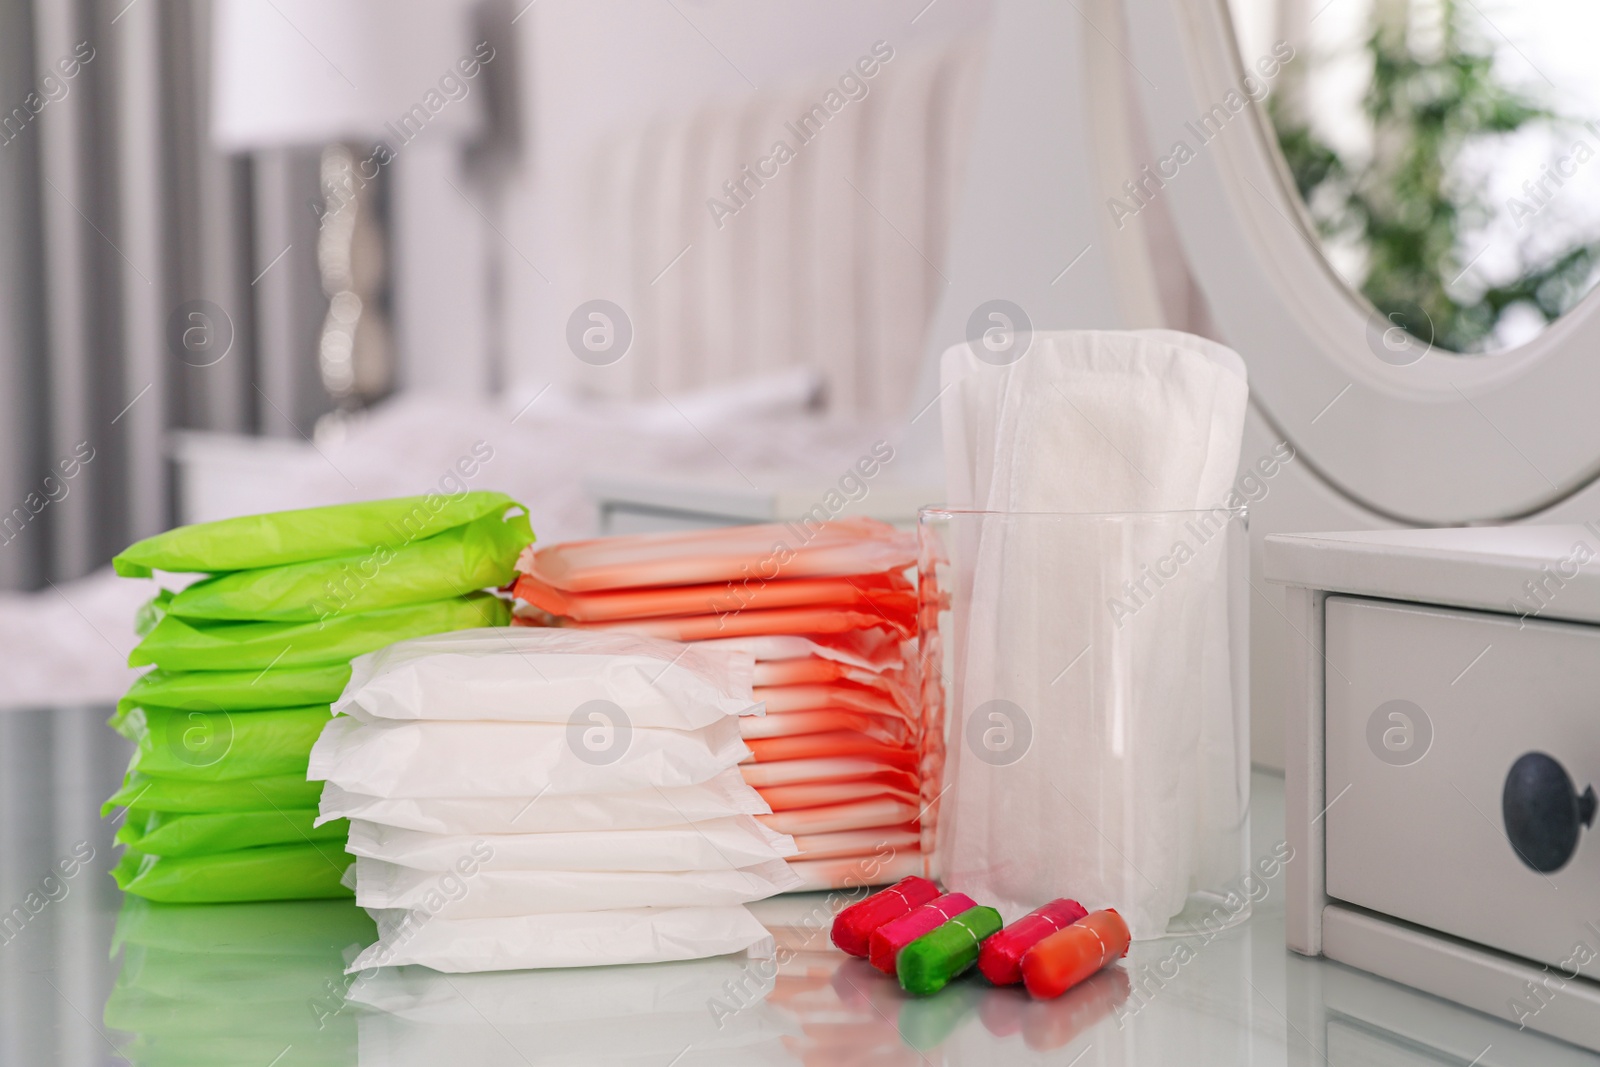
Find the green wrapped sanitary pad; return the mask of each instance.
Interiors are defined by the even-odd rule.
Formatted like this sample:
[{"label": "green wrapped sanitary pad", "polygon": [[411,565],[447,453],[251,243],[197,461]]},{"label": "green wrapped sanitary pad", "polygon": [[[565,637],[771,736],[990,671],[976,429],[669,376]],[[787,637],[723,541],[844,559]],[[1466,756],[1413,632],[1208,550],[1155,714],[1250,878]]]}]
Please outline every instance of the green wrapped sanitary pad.
[{"label": "green wrapped sanitary pad", "polygon": [[135,811],[155,811],[185,813],[272,811],[312,808],[319,804],[322,791],[321,781],[307,781],[303,773],[259,778],[218,781],[155,777],[130,769],[122,787],[102,805],[101,814],[105,816],[119,806]]},{"label": "green wrapped sanitary pad", "polygon": [[[513,580],[515,559],[533,539],[526,508],[501,493],[460,491],[249,516],[172,530],[129,547],[114,560],[119,574],[192,573],[204,576],[178,592],[164,588],[139,611],[130,666],[152,666],[119,702],[109,724],[135,744],[124,784],[102,810],[127,809],[115,839],[127,849],[112,875],[130,896],[180,904],[351,898],[340,881],[352,862],[342,849],[349,825],[343,819],[315,827],[322,784],[305,780],[311,749],[330,720],[330,707],[351,677],[350,659],[410,638],[510,623],[509,603],[491,590]],[[485,445],[456,465],[464,480],[494,453]]]},{"label": "green wrapped sanitary pad", "polygon": [[347,838],[348,820],[333,820],[319,827],[313,825],[319,813],[316,808],[253,812],[220,812],[189,814],[161,812],[131,812],[115,837],[115,841],[139,852],[166,857],[183,857],[269,845],[286,845],[310,842],[331,842],[337,847]]},{"label": "green wrapped sanitary pad", "polygon": [[130,654],[129,666],[156,665],[168,670],[264,670],[270,667],[299,667],[340,662],[404,639],[448,631],[509,624],[509,606],[492,594],[479,594],[369,612],[340,614],[324,622],[191,622],[166,614]]},{"label": "green wrapped sanitary pad", "polygon": [[147,774],[184,780],[215,781],[306,774],[310,750],[331,716],[327,704],[310,707],[236,712],[150,708],[135,708],[112,717],[111,725],[137,746],[132,766]]},{"label": "green wrapped sanitary pad", "polygon": [[257,847],[185,857],[165,857],[146,854],[130,848],[111,873],[125,893],[165,902],[220,902],[349,898],[355,894],[340,882],[352,860],[336,842],[303,843],[291,845]]},{"label": "green wrapped sanitary pad", "polygon": [[495,513],[437,535],[395,548],[385,544],[352,555],[224,574],[198,582],[175,594],[166,606],[166,613],[188,619],[300,622],[325,620],[344,613],[363,612],[431,601],[507,584],[515,575],[514,564],[521,550],[534,540],[525,512],[505,518]]},{"label": "green wrapped sanitary pad", "polygon": [[215,573],[269,567],[367,552],[379,545],[399,547],[483,517],[522,507],[503,493],[476,491],[457,494],[433,494],[253,515],[179,527],[135,543],[112,560],[117,574],[126,577],[149,577],[152,571]]},{"label": "green wrapped sanitary pad", "polygon": [[134,707],[203,708],[226,711],[281,708],[333,703],[339,697],[351,674],[348,661],[302,668],[285,668],[280,664],[269,670],[223,671],[174,671],[155,669],[140,676],[117,705],[119,715]]}]

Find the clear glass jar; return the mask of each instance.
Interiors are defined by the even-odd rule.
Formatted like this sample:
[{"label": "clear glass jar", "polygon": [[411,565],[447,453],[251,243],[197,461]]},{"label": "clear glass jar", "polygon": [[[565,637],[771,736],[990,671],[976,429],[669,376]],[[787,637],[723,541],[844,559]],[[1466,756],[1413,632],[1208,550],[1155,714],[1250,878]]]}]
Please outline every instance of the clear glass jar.
[{"label": "clear glass jar", "polygon": [[1125,514],[1011,513],[928,507],[921,512],[919,576],[928,813],[944,884],[999,908],[1008,922],[1055,897],[1072,897],[1088,908],[1115,907],[1138,939],[1224,929],[1248,918],[1252,894],[1249,882],[1248,540],[1245,509]]}]

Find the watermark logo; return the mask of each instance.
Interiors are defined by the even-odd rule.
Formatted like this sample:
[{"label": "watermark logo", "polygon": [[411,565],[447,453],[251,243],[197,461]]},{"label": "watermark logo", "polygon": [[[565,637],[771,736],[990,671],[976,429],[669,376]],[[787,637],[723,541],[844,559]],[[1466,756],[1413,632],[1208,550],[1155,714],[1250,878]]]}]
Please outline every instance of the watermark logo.
[{"label": "watermark logo", "polygon": [[1020,306],[1009,300],[995,299],[984,302],[974,309],[967,322],[965,335],[969,347],[977,359],[999,367],[1009,365],[1021,360],[1031,346],[1033,330],[1030,318]]},{"label": "watermark logo", "polygon": [[968,718],[964,733],[968,748],[978,760],[993,766],[1008,766],[1021,760],[1030,749],[1034,733],[1030,717],[1019,705],[1007,700],[995,698],[976,707]]},{"label": "watermark logo", "polygon": [[184,302],[176,307],[167,319],[165,333],[168,350],[172,355],[190,366],[207,367],[219,362],[229,354],[235,341],[235,328],[230,316],[220,305],[208,300],[198,299]]},{"label": "watermark logo", "polygon": [[1234,118],[1264,100],[1270,94],[1272,81],[1297,54],[1287,41],[1279,40],[1255,62],[1253,72],[1245,69],[1235,85],[1227,90],[1220,100],[1191,120],[1183,123],[1183,136],[1175,139],[1168,153],[1158,158],[1154,165],[1144,163],[1135,176],[1121,183],[1124,196],[1110,196],[1105,203],[1110,221],[1119,232],[1133,218],[1157,199],[1166,186],[1178,178],[1185,167],[1228,128]]},{"label": "watermark logo", "polygon": [[595,299],[579,305],[569,317],[566,328],[567,343],[575,356],[582,361],[594,366],[609,366],[621,360],[630,348],[633,337],[633,329],[630,318],[621,306],[609,300]]},{"label": "watermark logo", "polygon": [[97,451],[86,440],[78,443],[71,454],[62,458],[42,479],[37,490],[29,491],[22,500],[0,516],[0,544],[9,544],[27,530],[34,519],[48,507],[66,499],[70,493],[73,481],[95,457]]},{"label": "watermark logo", "polygon": [[460,56],[452,67],[447,67],[408,109],[384,125],[385,137],[374,144],[369,155],[349,167],[340,176],[323,182],[323,196],[309,202],[310,210],[322,223],[339,214],[398,157],[400,150],[420,136],[430,123],[448,107],[467,98],[471,92],[471,84],[496,57],[496,50],[487,40],[478,42],[470,53]]},{"label": "watermark logo", "polygon": [[186,710],[173,713],[167,719],[165,727],[165,743],[176,760],[189,766],[199,768],[214,766],[227,756],[234,738],[234,723],[229,714],[213,705],[192,705]]},{"label": "watermark logo", "polygon": [[[895,861],[898,852],[883,839],[868,854],[852,861],[850,867],[838,881],[838,887],[828,893],[797,921],[791,919],[773,930],[778,934],[772,955],[752,957],[737,978],[724,982],[721,995],[710,998],[706,1004],[719,1032],[741,1012],[755,1005],[764,1003],[780,970],[788,967],[798,956],[820,942],[826,946],[837,912],[865,897],[869,886],[882,885],[889,881],[883,870]],[[783,936],[780,931],[796,936]]]},{"label": "watermark logo", "polygon": [[625,755],[631,745],[632,727],[626,712],[614,702],[603,699],[595,699],[580,705],[569,718],[567,729],[568,746],[580,761],[596,766],[605,766],[615,763]]},{"label": "watermark logo", "polygon": [[1393,366],[1409,366],[1419,361],[1433,349],[1436,335],[1433,321],[1420,306],[1406,302],[1402,302],[1385,312],[1375,311],[1367,318],[1366,339],[1369,349],[1383,362]]},{"label": "watermark logo", "polygon": [[1366,731],[1368,747],[1377,758],[1389,765],[1399,767],[1415,764],[1426,755],[1431,746],[1434,732],[1431,720],[1423,709],[1412,701],[1396,699],[1385,702],[1375,709],[1368,721]]},{"label": "watermark logo", "polygon": [[753,568],[746,567],[744,578],[726,582],[727,599],[708,597],[708,609],[719,616],[718,629],[724,628],[728,620],[748,607],[769,582],[779,578],[783,567],[794,559],[797,551],[789,546],[788,535],[792,534],[799,547],[807,544],[850,504],[865,501],[870,491],[870,483],[896,456],[889,441],[879,440],[846,471],[819,501],[797,519],[783,522],[785,535],[774,542],[770,553]]},{"label": "watermark logo", "polygon": [[65,899],[70,893],[70,881],[95,858],[95,848],[86,840],[81,840],[72,846],[69,854],[56,862],[29,890],[21,901],[7,911],[0,911],[0,946],[8,945],[17,938],[36,916],[51,904]]},{"label": "watermark logo", "polygon": [[[1519,231],[1527,222],[1541,214],[1557,197],[1567,181],[1577,175],[1580,169],[1596,156],[1596,149],[1589,141],[1580,137],[1574,141],[1567,153],[1559,156],[1552,162],[1542,163],[1537,177],[1523,182],[1521,188],[1524,197],[1509,196],[1505,203],[1507,214]],[[1600,140],[1600,127],[1592,121],[1583,124],[1590,133]]]},{"label": "watermark logo", "polygon": [[714,196],[707,199],[706,206],[712,220],[720,231],[725,225],[725,220],[737,214],[750,204],[767,183],[775,180],[792,161],[798,158],[800,150],[817,138],[828,124],[850,104],[865,99],[870,91],[869,83],[894,56],[894,48],[882,39],[873,44],[870,54],[862,56],[837,79],[836,87],[830,87],[815,104],[784,124],[785,137],[774,140],[767,155],[757,157],[752,164],[744,164],[733,177],[723,182],[721,191],[725,199]]},{"label": "watermark logo", "polygon": [[0,145],[8,145],[26,131],[46,106],[64,100],[70,94],[71,84],[85,66],[95,58],[96,50],[85,40],[77,43],[71,52],[57,59],[53,70],[43,66],[44,73],[35,88],[24,95],[20,105],[11,107],[9,112],[0,113]]},{"label": "watermark logo", "polygon": [[[1542,566],[1536,578],[1526,579],[1521,586],[1527,600],[1514,597],[1508,598],[1509,608],[1525,623],[1527,618],[1541,615],[1570,581],[1576,578],[1580,570],[1595,559],[1595,550],[1584,539],[1578,539],[1566,555]],[[1591,520],[1583,525],[1592,532],[1597,532],[1596,524]]]}]

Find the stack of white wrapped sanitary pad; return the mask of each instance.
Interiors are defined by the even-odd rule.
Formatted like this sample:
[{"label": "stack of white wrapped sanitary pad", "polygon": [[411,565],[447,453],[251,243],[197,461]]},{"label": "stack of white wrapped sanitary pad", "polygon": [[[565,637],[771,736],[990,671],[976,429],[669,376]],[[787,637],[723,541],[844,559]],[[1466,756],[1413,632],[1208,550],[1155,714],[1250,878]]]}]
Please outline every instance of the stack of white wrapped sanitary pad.
[{"label": "stack of white wrapped sanitary pad", "polygon": [[354,661],[352,677],[312,755],[309,777],[325,781],[321,819],[349,818],[357,901],[378,920],[380,940],[352,963],[352,970],[414,962],[447,972],[654,962],[769,949],[768,932],[742,905],[799,885],[784,860],[795,853],[794,841],[753,818],[771,810],[735,769],[750,753],[740,736],[739,716],[764,712],[752,697],[753,660],[748,653],[698,648],[633,635],[560,630],[498,629],[453,633],[399,643]]}]

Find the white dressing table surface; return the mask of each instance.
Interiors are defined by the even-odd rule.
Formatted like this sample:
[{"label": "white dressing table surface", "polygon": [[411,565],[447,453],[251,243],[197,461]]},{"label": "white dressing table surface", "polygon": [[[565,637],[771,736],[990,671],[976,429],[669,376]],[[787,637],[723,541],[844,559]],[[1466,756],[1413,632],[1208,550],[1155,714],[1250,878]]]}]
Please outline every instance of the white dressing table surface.
[{"label": "white dressing table surface", "polygon": [[[833,949],[827,939],[827,894],[793,894],[756,905],[781,947],[776,962],[728,958],[656,967],[446,976],[415,968],[389,972],[355,992],[341,964],[361,941],[364,920],[351,905],[297,904],[149,909],[126,901],[108,878],[114,826],[98,817],[98,804],[119,782],[128,749],[104,724],[109,708],[66,708],[0,716],[0,1064],[248,1064],[258,1067],[334,1064],[629,1064],[686,1067],[697,1064],[1156,1065],[1600,1065],[1599,1057],[1340,965],[1289,954],[1283,944],[1282,872],[1270,880],[1250,919],[1213,937],[1136,943],[1125,960],[1054,1002],[1033,1002],[1020,989],[996,989],[971,976],[930,998],[907,998],[890,979]],[[1282,779],[1258,773],[1254,777],[1252,856],[1269,857],[1283,840]],[[70,879],[41,883],[55,863],[87,842],[95,857]]]}]

